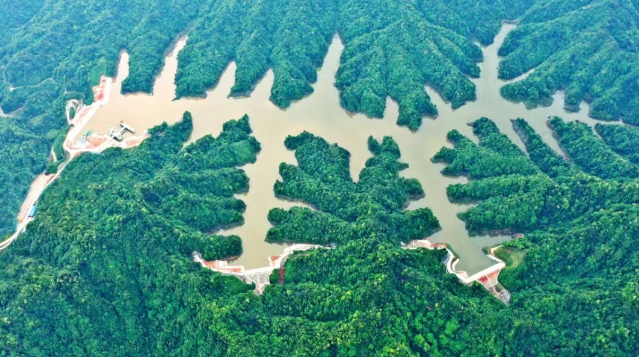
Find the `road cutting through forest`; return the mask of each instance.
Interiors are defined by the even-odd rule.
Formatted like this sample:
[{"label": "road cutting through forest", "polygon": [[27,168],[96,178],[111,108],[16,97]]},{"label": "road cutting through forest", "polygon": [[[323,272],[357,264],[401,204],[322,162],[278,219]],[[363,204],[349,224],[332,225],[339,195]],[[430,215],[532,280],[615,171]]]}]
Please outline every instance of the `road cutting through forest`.
[{"label": "road cutting through forest", "polygon": [[[81,132],[100,106],[105,106],[108,102],[111,79],[103,76],[99,84],[94,89],[94,96],[97,101],[85,107],[79,100],[70,100],[66,107],[66,117],[70,127],[63,144],[67,160],[59,166],[55,174],[42,173],[32,182],[25,200],[21,206],[17,219],[16,232],[0,243],[0,251],[9,247],[25,230],[34,217],[28,214],[36,206],[37,202],[47,187],[57,179],[66,167],[74,158],[83,153],[99,153],[108,148],[117,147],[125,149],[139,145],[149,135],[146,131],[140,135],[129,137],[120,142],[108,137],[108,135],[89,135],[79,143],[75,140],[77,135]],[[53,160],[57,161],[56,154],[52,148],[51,153]],[[70,114],[73,109],[75,115]]]}]

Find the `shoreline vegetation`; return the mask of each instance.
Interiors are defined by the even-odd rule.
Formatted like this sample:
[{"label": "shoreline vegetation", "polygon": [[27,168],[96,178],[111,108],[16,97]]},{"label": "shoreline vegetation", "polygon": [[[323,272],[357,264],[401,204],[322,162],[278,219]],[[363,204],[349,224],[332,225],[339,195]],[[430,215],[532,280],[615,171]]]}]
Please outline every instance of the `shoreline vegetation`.
[{"label": "shoreline vegetation", "polygon": [[[205,0],[152,2],[144,0],[113,4],[77,1],[11,0],[0,12],[0,104],[15,116],[1,122],[0,139],[5,145],[0,167],[2,177],[0,227],[9,231],[22,196],[30,208],[27,188],[36,174],[55,171],[55,181],[41,175],[30,196],[42,189],[37,215],[19,239],[0,243],[0,256],[0,356],[86,355],[91,356],[210,355],[214,357],[267,356],[393,356],[500,355],[632,356],[639,348],[639,250],[639,167],[636,146],[639,128],[601,123],[594,127],[553,117],[547,122],[561,154],[525,119],[512,120],[513,138],[488,117],[473,122],[472,131],[450,130],[449,143],[433,159],[445,164],[442,174],[469,178],[448,188],[449,199],[478,202],[460,215],[469,232],[506,231],[527,233],[488,251],[500,268],[475,279],[485,287],[461,285],[452,248],[422,240],[442,227],[429,207],[406,211],[406,202],[426,194],[419,183],[399,174],[409,166],[401,160],[400,145],[390,136],[368,139],[370,157],[356,182],[351,176],[348,151],[308,132],[286,138],[285,146],[295,152],[296,164],[282,164],[274,193],[314,206],[270,210],[268,219],[274,224],[267,237],[273,241],[310,242],[313,249],[269,261],[275,265],[241,281],[203,268],[230,268],[219,260],[242,253],[241,237],[206,233],[243,221],[247,206],[235,196],[246,188],[249,176],[240,168],[256,161],[262,146],[252,134],[248,116],[226,122],[218,137],[207,136],[187,145],[194,123],[188,111],[176,125],[161,124],[115,148],[105,137],[88,136],[80,143],[60,139],[81,131],[88,114],[70,98],[91,107],[102,100],[91,86],[114,74],[119,51],[126,49],[132,64],[125,91],[151,92],[166,49],[188,27],[191,39],[180,56],[176,80],[179,95],[196,96],[216,84],[230,60],[238,62],[234,92],[246,92],[271,69],[275,77],[270,101],[283,108],[313,92],[318,66],[335,31],[346,45],[335,81],[343,108],[372,117],[382,117],[388,96],[400,105],[397,124],[416,132],[423,118],[438,112],[423,86],[428,83],[455,109],[478,97],[472,79],[479,77],[480,46],[491,43],[505,17],[520,22],[500,47],[500,79],[519,79],[500,88],[504,98],[531,106],[550,103],[553,94],[565,89],[565,106],[573,108],[586,100],[595,119],[639,123],[639,75],[637,3],[625,0],[475,2],[330,0],[238,2]],[[69,150],[68,162],[48,165],[51,149],[59,162]],[[404,238],[410,245],[433,249],[402,249]]]},{"label": "shoreline vegetation", "polygon": [[[185,49],[177,78],[180,91],[193,96],[212,86],[230,60],[238,63],[238,86],[246,88],[235,93],[250,91],[271,67],[277,79],[272,97],[275,103],[289,103],[308,94],[331,37],[338,32],[347,47],[337,81],[344,108],[351,112],[361,112],[373,117],[382,117],[387,95],[400,104],[399,124],[417,130],[423,117],[436,111],[422,87],[427,83],[454,107],[461,105],[474,89],[465,76],[476,77],[480,52],[471,41],[475,38],[482,45],[490,44],[502,23],[518,23],[518,29],[509,36],[500,53],[504,56],[500,72],[503,78],[514,78],[535,67],[540,70],[527,78],[504,86],[508,100],[532,102],[547,98],[562,88],[566,89],[565,107],[576,108],[583,99],[592,104],[592,116],[604,120],[623,120],[631,124],[637,115],[631,109],[639,106],[627,93],[633,93],[632,79],[636,71],[614,63],[632,63],[635,44],[626,40],[632,32],[630,7],[615,12],[609,0],[593,1],[580,8],[554,1],[539,7],[524,1],[492,3],[489,12],[483,3],[471,11],[459,11],[465,5],[438,3],[434,5],[382,2],[387,10],[385,16],[379,16],[360,0],[351,0],[341,4],[328,0],[316,0],[306,5],[282,3],[282,11],[271,13],[269,5],[254,4],[247,9],[223,1],[219,4],[204,0],[198,0],[186,6],[173,0],[160,4],[141,4],[138,13],[131,14],[122,6],[92,8],[88,14],[95,22],[85,22],[73,17],[74,9],[84,7],[77,4],[44,3],[40,0],[30,0],[22,4],[28,11],[7,11],[6,40],[0,42],[5,48],[0,58],[4,81],[0,87],[0,104],[8,112],[24,109],[17,116],[15,131],[35,134],[40,138],[54,130],[62,130],[60,111],[42,105],[74,97],[89,104],[93,101],[91,87],[103,75],[113,77],[121,50],[131,53],[131,72],[123,89],[126,93],[151,92],[153,80],[162,68],[164,54],[188,32],[192,37]],[[44,147],[50,147],[52,140],[41,140],[28,147],[34,164],[15,189],[9,187],[0,197],[8,204],[6,213],[0,212],[0,221],[5,230],[19,202],[25,197],[28,183],[47,166]],[[65,28],[57,28],[61,35],[53,39],[55,47],[45,49],[43,44],[29,43],[31,32],[45,33],[57,31],[46,23],[51,16],[80,29],[92,40],[80,41]],[[427,27],[428,51],[437,53],[434,67],[423,63],[406,53],[408,48],[422,48],[398,39]],[[388,48],[395,67],[403,69],[384,81],[378,74],[386,66],[375,51],[366,52],[366,60],[356,56],[363,43],[369,48]],[[557,48],[530,46],[533,41],[547,41],[555,26],[552,13],[564,22]],[[368,33],[358,36],[357,24],[370,20],[376,24],[370,31],[387,30],[395,35],[374,39]],[[390,18],[400,18],[419,27],[394,29]],[[565,55],[579,58],[572,69],[565,70],[560,62]],[[419,73],[419,68],[436,67],[449,75],[443,77],[432,73]],[[241,19],[246,30],[232,29],[230,18]],[[201,48],[219,48],[224,54],[216,57]],[[611,35],[604,41],[593,40],[599,32]],[[9,161],[4,159],[7,178],[12,177]],[[174,18],[160,20],[162,13],[175,13]],[[608,19],[615,19],[615,26],[601,27]],[[209,34],[215,32],[226,34],[215,41]],[[535,61],[521,56],[533,50]],[[96,31],[100,25],[109,24],[108,31]],[[550,59],[549,50],[558,50],[560,54]],[[357,68],[365,68],[371,76],[363,76]],[[571,53],[580,46],[585,46],[583,53]],[[457,14],[453,16],[438,16],[442,11]],[[594,76],[603,69],[610,75]],[[578,78],[594,78],[583,84]],[[595,20],[584,23],[586,14]],[[97,32],[105,32],[108,36],[93,36]],[[432,30],[433,24],[447,31]],[[291,43],[297,43],[288,51],[283,50]],[[571,32],[570,28],[580,28],[581,32]],[[456,78],[453,86],[446,78]],[[30,120],[45,115],[46,120]],[[297,42],[282,34],[293,35]],[[325,11],[311,11],[314,6]],[[319,28],[317,34],[308,28]],[[200,68],[196,63],[209,63]],[[601,86],[611,81],[613,86]],[[403,6],[410,11],[399,11]]]}]

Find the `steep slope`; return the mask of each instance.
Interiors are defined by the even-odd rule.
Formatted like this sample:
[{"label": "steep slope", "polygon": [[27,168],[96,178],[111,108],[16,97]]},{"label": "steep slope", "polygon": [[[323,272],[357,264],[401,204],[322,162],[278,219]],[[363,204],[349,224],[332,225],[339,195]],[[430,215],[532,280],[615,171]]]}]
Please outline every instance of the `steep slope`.
[{"label": "steep slope", "polygon": [[[238,281],[226,279],[203,270],[192,261],[191,253],[197,250],[210,260],[241,254],[242,247],[238,236],[212,236],[206,232],[243,222],[244,203],[234,198],[233,194],[248,190],[248,179],[242,170],[235,168],[255,160],[260,145],[250,134],[248,118],[227,122],[218,138],[205,137],[183,149],[192,131],[192,118],[186,113],[182,121],[170,127],[165,124],[153,129],[150,138],[136,148],[128,150],[110,149],[99,155],[85,154],[73,161],[58,180],[47,190],[39,206],[38,217],[30,224],[26,233],[0,255],[0,269],[5,274],[0,284],[0,355],[58,356],[65,355],[104,356],[145,356],[183,353],[196,354],[200,344],[220,343],[204,330],[197,329],[203,318],[195,306],[204,304],[212,298],[247,289]],[[174,210],[187,206],[178,215]]]},{"label": "steep slope", "polygon": [[533,73],[523,80],[502,87],[502,95],[509,99],[525,103],[530,107],[547,104],[552,101],[550,96],[559,90],[566,90],[565,107],[578,111],[580,101],[591,102],[590,117],[605,120],[621,120],[634,124],[639,123],[639,70],[638,64],[639,4],[630,0],[588,0],[584,1],[540,1],[521,18],[521,25],[510,34],[499,51],[500,56],[506,56],[500,65],[499,74],[502,79],[512,79],[534,69]]},{"label": "steep slope", "polygon": [[6,28],[0,41],[0,105],[5,113],[11,113],[11,117],[0,117],[0,141],[4,143],[0,159],[0,181],[4,182],[0,190],[0,237],[9,233],[15,226],[15,215],[33,178],[44,171],[52,145],[64,135],[66,123],[64,113],[65,102],[72,98],[83,99],[87,104],[93,101],[92,86],[97,85],[102,74],[114,76],[120,50],[127,49],[131,54],[131,73],[124,87],[125,91],[148,91],[162,65],[164,51],[199,11],[198,1],[155,2],[143,0],[111,3],[90,1],[61,0],[57,1],[31,1],[16,3],[12,1],[5,4],[11,9],[0,12],[0,29]]},{"label": "steep slope", "polygon": [[[637,214],[639,210],[639,177],[636,166],[614,152],[583,123],[564,123],[560,118],[551,119],[550,124],[571,162],[554,153],[522,118],[512,122],[531,156],[518,162],[512,160],[513,154],[521,158],[520,151],[505,147],[517,148],[486,118],[474,123],[475,133],[481,138],[478,146],[456,133],[450,133],[456,148],[444,150],[437,156],[473,180],[469,183],[452,185],[447,189],[450,200],[473,201],[479,204],[460,215],[472,232],[500,230],[526,233],[526,237],[509,242],[497,253],[510,264],[500,277],[503,283],[513,294],[511,316],[502,316],[513,324],[505,329],[511,338],[505,349],[507,355],[532,355],[555,354],[578,355],[632,355],[637,348],[638,326],[637,273],[639,269],[639,254],[635,248],[637,241]],[[480,176],[473,174],[474,167],[487,167],[490,171]],[[628,131],[627,135],[636,135],[637,129],[615,127],[615,131]],[[509,162],[508,169],[503,169],[504,162]]]},{"label": "steep slope", "polygon": [[[400,163],[400,151],[392,139],[368,141],[373,155],[356,184],[349,180],[348,152],[308,133],[287,139],[286,145],[296,151],[300,167],[281,165],[284,181],[276,183],[276,192],[315,204],[318,211],[305,210],[311,217],[301,237],[290,237],[287,241],[318,241],[312,230],[323,229],[322,216],[349,227],[350,235],[328,233],[329,241],[339,243],[335,249],[303,252],[288,259],[280,286],[278,273],[262,297],[238,280],[207,271],[194,262],[191,253],[197,250],[212,260],[241,253],[240,238],[204,234],[240,220],[244,205],[232,195],[247,188],[247,177],[235,167],[253,161],[260,145],[251,137],[247,118],[226,123],[219,138],[205,137],[183,149],[192,129],[189,113],[175,126],[162,125],[151,130],[152,137],[133,150],[108,150],[100,155],[84,155],[73,161],[43,198],[37,218],[11,249],[0,254],[0,267],[6,276],[0,283],[0,355],[48,356],[65,355],[102,356],[262,356],[276,354],[291,356],[318,356],[428,353],[457,354],[471,348],[477,335],[489,339],[490,329],[483,328],[480,316],[504,307],[482,289],[463,287],[440,263],[446,252],[402,250],[399,239],[423,237],[439,227],[429,210],[403,211],[407,200],[424,194],[418,182],[398,176],[407,165]],[[291,223],[301,218],[297,209],[286,212],[274,209],[272,216],[277,225],[269,236],[274,240],[292,228]],[[496,354],[496,345],[485,345],[475,350]],[[328,201],[342,196],[341,208]],[[326,182],[318,196],[318,182]]]}]

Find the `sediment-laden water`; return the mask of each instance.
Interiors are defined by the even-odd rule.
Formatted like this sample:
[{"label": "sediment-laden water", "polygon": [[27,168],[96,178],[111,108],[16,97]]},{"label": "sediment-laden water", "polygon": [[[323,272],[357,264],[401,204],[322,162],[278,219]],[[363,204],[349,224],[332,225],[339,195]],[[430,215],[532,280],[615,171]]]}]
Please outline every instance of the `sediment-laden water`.
[{"label": "sediment-laden water", "polygon": [[372,135],[379,138],[389,134],[399,143],[403,160],[411,166],[402,175],[418,178],[427,194],[425,198],[411,203],[409,209],[428,206],[440,221],[442,230],[430,238],[432,242],[448,242],[461,259],[456,269],[467,271],[470,275],[491,266],[494,262],[487,258],[480,248],[502,242],[509,237],[469,237],[462,222],[456,215],[470,206],[449,203],[446,194],[447,185],[465,180],[445,177],[439,173],[443,166],[429,161],[442,146],[447,146],[446,133],[454,128],[475,140],[471,128],[466,124],[484,116],[490,118],[518,145],[524,146],[513,130],[510,122],[512,118],[525,118],[554,150],[560,150],[545,123],[547,117],[557,115],[569,120],[580,120],[593,125],[594,121],[587,117],[588,107],[583,103],[580,113],[565,113],[562,95],[558,93],[552,106],[528,111],[523,104],[510,103],[500,96],[499,89],[506,83],[497,78],[498,59],[497,50],[514,25],[504,25],[494,44],[484,49],[484,62],[480,65],[482,77],[473,80],[477,87],[477,100],[453,111],[432,89],[426,89],[440,112],[438,119],[425,119],[421,128],[416,132],[397,126],[398,106],[389,99],[384,119],[370,119],[361,114],[349,114],[339,106],[338,90],[333,86],[343,46],[337,37],[331,45],[312,95],[294,104],[287,110],[280,110],[269,101],[270,89],[273,83],[273,74],[270,70],[249,98],[227,98],[234,81],[235,63],[230,64],[216,88],[208,92],[207,98],[173,100],[175,88],[173,81],[177,67],[176,55],[185,44],[185,40],[178,42],[176,49],[166,58],[166,66],[156,82],[153,95],[139,94],[124,96],[120,94],[121,82],[128,74],[128,56],[123,54],[117,78],[112,85],[109,103],[98,111],[86,128],[94,132],[105,133],[110,125],[116,126],[121,119],[139,132],[165,121],[170,123],[179,120],[184,111],[191,111],[194,119],[193,141],[207,134],[217,135],[225,121],[248,114],[256,137],[263,146],[256,163],[244,167],[251,180],[249,193],[240,197],[247,203],[244,225],[224,232],[241,236],[243,240],[244,253],[236,263],[252,268],[266,265],[268,255],[281,254],[282,246],[268,244],[264,240],[270,225],[266,218],[269,209],[277,207],[287,208],[297,204],[274,198],[273,185],[279,178],[278,167],[281,162],[295,163],[293,153],[285,149],[283,142],[287,135],[295,135],[306,130],[342,146],[352,154],[351,174],[356,179],[366,160],[371,156],[367,148],[367,136]]}]

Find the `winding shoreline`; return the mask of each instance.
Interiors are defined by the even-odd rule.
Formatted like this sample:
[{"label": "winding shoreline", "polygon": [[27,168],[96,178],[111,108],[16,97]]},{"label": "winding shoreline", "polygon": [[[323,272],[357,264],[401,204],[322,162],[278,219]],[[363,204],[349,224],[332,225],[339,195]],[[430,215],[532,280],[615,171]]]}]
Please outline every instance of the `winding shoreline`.
[{"label": "winding shoreline", "polygon": [[[29,215],[29,211],[34,207],[45,190],[55,181],[74,158],[85,152],[100,153],[107,148],[120,147],[124,149],[136,146],[149,136],[146,131],[140,135],[128,138],[122,142],[118,142],[105,135],[96,138],[100,144],[96,146],[89,141],[83,144],[79,145],[73,141],[97,111],[99,107],[107,104],[110,96],[110,86],[113,79],[102,75],[99,85],[93,88],[96,101],[89,106],[85,106],[80,100],[74,99],[69,100],[66,106],[66,117],[70,128],[63,143],[63,148],[68,155],[68,159],[60,165],[56,173],[47,175],[45,172],[37,176],[32,183],[19,211],[17,218],[17,224],[15,232],[6,239],[0,243],[0,252],[7,248],[26,230],[29,223],[35,218]],[[71,109],[75,110],[75,115],[71,118]],[[52,147],[52,154],[55,154]]]},{"label": "winding shoreline", "polygon": [[[99,85],[93,88],[95,100],[91,105],[85,106],[82,101],[75,99],[69,100],[66,106],[66,118],[70,128],[63,143],[63,147],[69,159],[60,166],[57,173],[53,175],[40,174],[33,182],[17,218],[18,224],[15,233],[0,244],[0,251],[9,247],[27,228],[28,223],[32,221],[34,217],[29,217],[28,212],[37,202],[46,188],[59,177],[67,164],[82,153],[99,153],[108,148],[119,147],[124,149],[136,146],[149,136],[146,131],[141,135],[130,137],[121,142],[117,142],[106,135],[92,135],[83,139],[81,143],[74,141],[90,121],[100,107],[108,104],[113,78],[102,76]],[[297,251],[322,248],[329,249],[333,247],[305,244],[295,244],[285,248],[281,255],[272,256],[268,258],[269,266],[246,270],[243,265],[231,266],[227,260],[204,261],[199,253],[194,252],[193,259],[204,267],[222,274],[234,276],[246,283],[256,283],[255,293],[261,294],[270,282],[266,278],[276,269],[282,269],[289,255]],[[495,248],[491,248],[490,254],[486,256],[497,263],[471,276],[465,271],[457,271],[456,267],[460,260],[447,245],[442,243],[434,244],[427,239],[412,241],[403,248],[408,249],[424,248],[429,249],[446,249],[448,253],[445,263],[447,272],[456,275],[462,283],[469,285],[476,281],[480,282],[487,290],[507,304],[511,295],[504,289],[496,290],[494,286],[500,286],[497,280],[499,272],[505,267],[505,263],[492,254]],[[71,110],[75,111],[72,118]],[[495,280],[495,284],[488,283]]]},{"label": "winding shoreline", "polygon": [[462,270],[456,270],[456,266],[460,260],[445,243],[437,243],[435,244],[426,239],[414,240],[402,248],[406,249],[415,249],[424,248],[429,250],[442,249],[446,249],[447,253],[447,258],[443,261],[446,267],[446,271],[450,274],[454,274],[464,285],[470,285],[474,282],[479,282],[491,294],[506,304],[508,304],[511,296],[509,292],[499,283],[498,278],[499,274],[506,266],[505,262],[495,256],[494,251],[502,246],[500,245],[490,248],[487,257],[495,262],[495,264],[481,271],[469,276],[467,272]]}]

